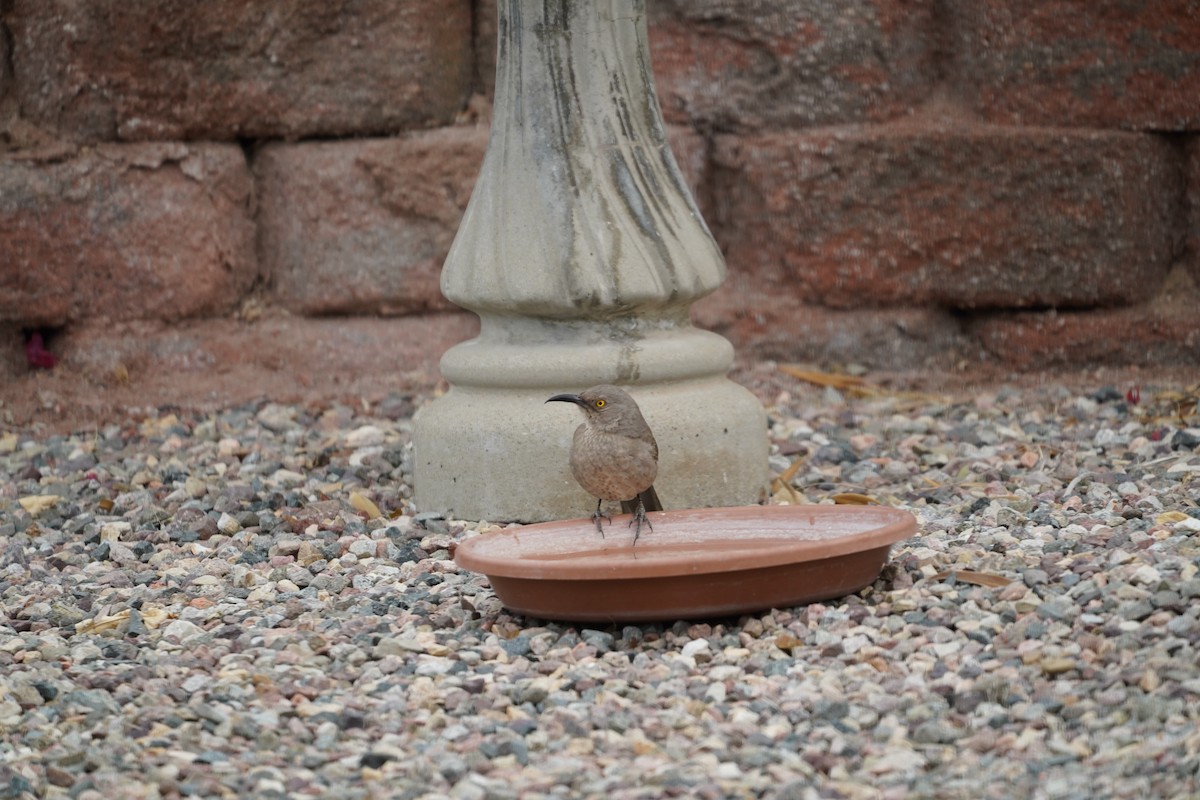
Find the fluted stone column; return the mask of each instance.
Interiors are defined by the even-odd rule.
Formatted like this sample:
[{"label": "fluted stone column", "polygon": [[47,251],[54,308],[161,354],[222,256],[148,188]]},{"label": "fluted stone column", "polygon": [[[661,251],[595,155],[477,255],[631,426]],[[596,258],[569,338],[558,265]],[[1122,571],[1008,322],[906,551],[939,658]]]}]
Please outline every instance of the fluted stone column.
[{"label": "fluted stone column", "polygon": [[766,430],[763,409],[750,392],[726,379],[733,349],[723,337],[691,327],[687,314],[691,302],[719,288],[725,265],[669,150],[652,81],[646,35],[644,0],[500,0],[498,64],[493,125],[484,164],[442,275],[443,294],[481,317],[481,335],[446,352],[440,365],[451,390],[420,411],[414,426],[414,475],[417,507],[469,519],[534,521],[588,515],[595,505],[570,476],[566,457],[579,414],[573,406],[542,403],[551,394],[606,382],[626,385],[642,407],[660,445],[659,494],[667,508],[756,503],[767,482]]}]

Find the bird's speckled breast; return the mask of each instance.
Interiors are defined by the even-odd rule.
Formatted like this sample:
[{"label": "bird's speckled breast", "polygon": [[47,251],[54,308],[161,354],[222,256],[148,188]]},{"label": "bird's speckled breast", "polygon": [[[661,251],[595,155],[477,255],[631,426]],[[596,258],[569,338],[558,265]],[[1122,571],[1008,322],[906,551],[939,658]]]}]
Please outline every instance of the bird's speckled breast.
[{"label": "bird's speckled breast", "polygon": [[605,500],[630,500],[652,485],[657,474],[657,447],[653,439],[649,441],[589,429],[585,423],[575,430],[570,461],[573,475],[582,487],[592,495]]}]

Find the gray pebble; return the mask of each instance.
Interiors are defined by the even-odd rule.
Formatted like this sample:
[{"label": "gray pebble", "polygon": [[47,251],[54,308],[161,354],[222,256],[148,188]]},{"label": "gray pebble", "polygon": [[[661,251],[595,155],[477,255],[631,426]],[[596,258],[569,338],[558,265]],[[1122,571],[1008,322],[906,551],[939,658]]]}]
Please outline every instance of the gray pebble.
[{"label": "gray pebble", "polygon": [[947,744],[958,740],[963,735],[957,728],[945,722],[937,720],[932,720],[919,724],[912,733],[912,740],[921,744]]},{"label": "gray pebble", "polygon": [[1034,587],[1045,584],[1049,581],[1049,576],[1047,572],[1041,569],[1027,569],[1022,572],[1022,578],[1025,584],[1030,587]]},{"label": "gray pebble", "polygon": [[615,642],[614,636],[606,632],[590,629],[583,629],[580,634],[583,640],[596,648],[599,653],[604,653],[612,650]]}]

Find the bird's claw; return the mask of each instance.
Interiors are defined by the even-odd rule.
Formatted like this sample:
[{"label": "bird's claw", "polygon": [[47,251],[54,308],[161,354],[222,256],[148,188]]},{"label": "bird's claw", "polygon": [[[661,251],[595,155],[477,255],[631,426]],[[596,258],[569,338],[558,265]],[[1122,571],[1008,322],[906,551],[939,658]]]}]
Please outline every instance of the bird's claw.
[{"label": "bird's claw", "polygon": [[611,523],[611,517],[601,511],[599,503],[592,517],[598,532],[603,539],[604,533],[601,520],[605,520]]},{"label": "bird's claw", "polygon": [[643,523],[653,532],[653,526],[647,515],[643,504],[639,501],[636,511],[631,516],[631,518],[627,526],[636,524],[633,545],[635,545],[640,535],[640,530]]}]

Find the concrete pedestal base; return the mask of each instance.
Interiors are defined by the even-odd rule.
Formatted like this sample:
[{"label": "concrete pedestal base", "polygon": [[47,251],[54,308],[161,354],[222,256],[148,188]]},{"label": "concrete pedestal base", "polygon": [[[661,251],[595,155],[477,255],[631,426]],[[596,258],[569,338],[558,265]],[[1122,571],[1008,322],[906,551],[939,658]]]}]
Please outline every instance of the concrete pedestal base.
[{"label": "concrete pedestal base", "polygon": [[[767,485],[767,435],[764,410],[751,393],[723,376],[732,358],[732,347],[720,336],[686,326],[664,325],[620,338],[611,327],[588,323],[532,323],[527,320],[485,320],[480,338],[452,348],[443,359],[442,369],[453,388],[417,414],[414,426],[414,476],[417,507],[423,511],[437,510],[457,518],[533,522],[590,515],[596,502],[574,482],[567,463],[572,434],[583,417],[573,405],[544,403],[554,393],[581,390],[597,383],[622,383],[637,400],[660,445],[660,470],[655,486],[666,509],[752,504],[758,502]],[[526,342],[512,343],[513,326],[522,328]],[[542,328],[541,336],[531,332],[530,326]]]}]

